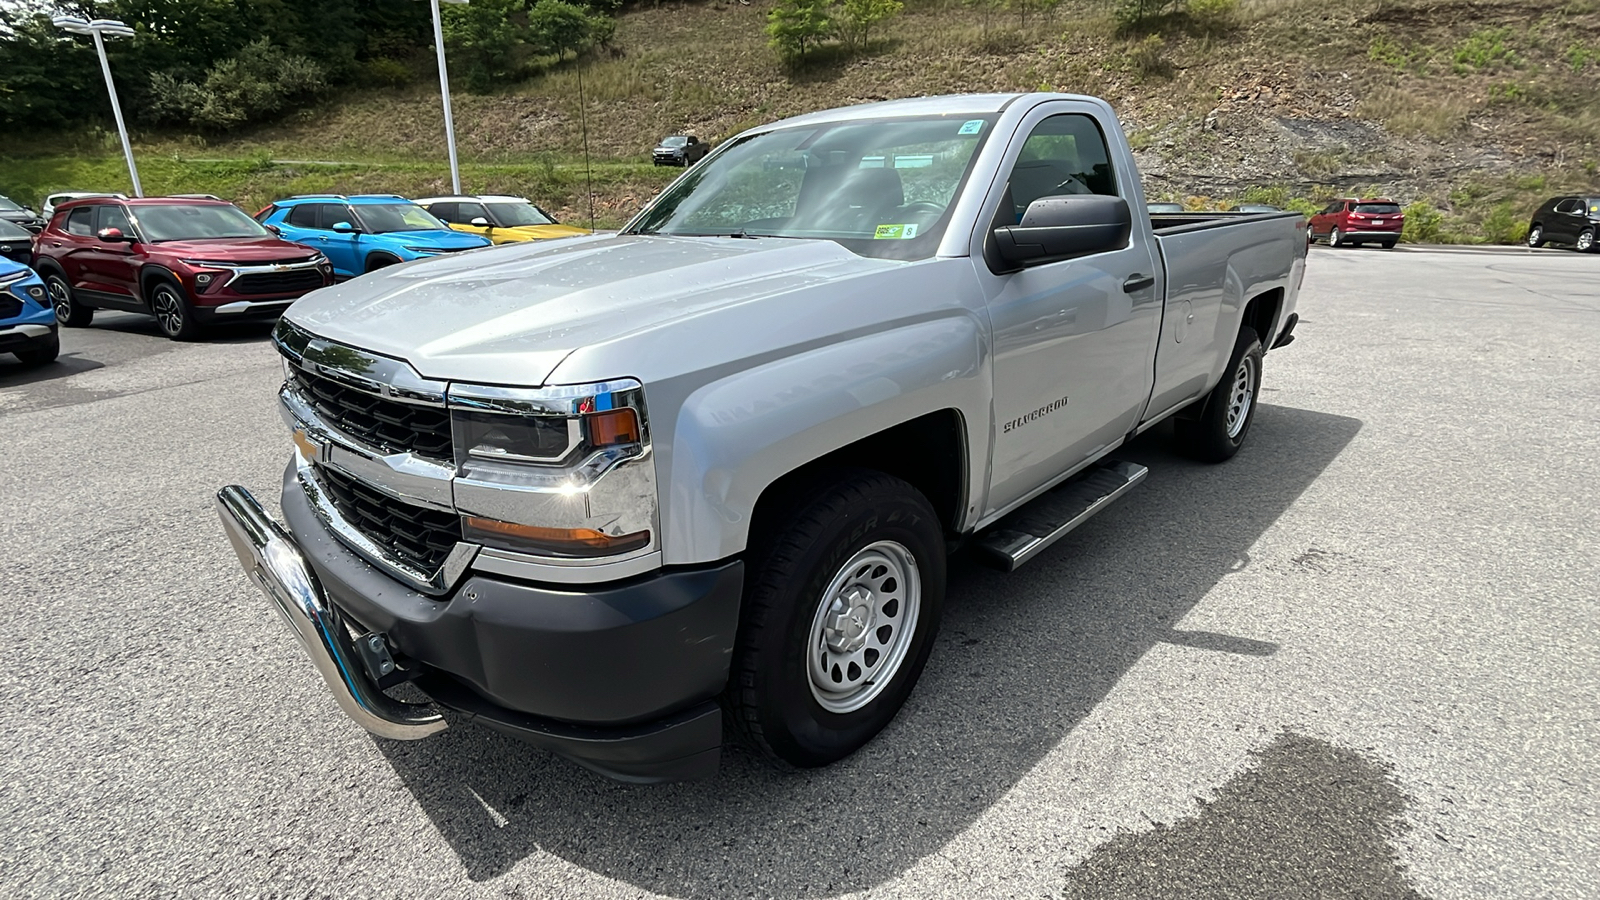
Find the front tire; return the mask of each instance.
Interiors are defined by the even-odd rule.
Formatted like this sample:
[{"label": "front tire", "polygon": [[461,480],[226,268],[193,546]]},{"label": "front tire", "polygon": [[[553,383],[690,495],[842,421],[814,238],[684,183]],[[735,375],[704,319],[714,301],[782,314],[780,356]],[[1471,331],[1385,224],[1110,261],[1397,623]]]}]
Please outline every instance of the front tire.
[{"label": "front tire", "polygon": [[1241,329],[1224,375],[1208,396],[1200,415],[1193,419],[1177,419],[1177,437],[1184,452],[1197,460],[1213,463],[1225,461],[1237,453],[1247,437],[1255,413],[1260,390],[1263,350],[1255,331],[1247,326]]},{"label": "front tire", "polygon": [[41,366],[53,362],[58,358],[60,349],[59,335],[53,332],[45,340],[35,342],[30,348],[14,351],[14,355],[24,364],[30,366]]},{"label": "front tire", "polygon": [[1594,229],[1586,229],[1579,234],[1575,244],[1575,249],[1579,252],[1590,252],[1594,250],[1596,242],[1596,237]]},{"label": "front tire", "polygon": [[868,742],[892,720],[920,677],[938,628],[945,585],[945,549],[942,527],[927,498],[903,480],[870,470],[848,470],[805,484],[778,507],[770,526],[752,535],[751,563],[733,666],[724,704],[732,729],[770,761],[793,767],[821,767],[846,757]]},{"label": "front tire", "polygon": [[1531,227],[1527,237],[1527,245],[1531,248],[1541,248],[1545,243],[1542,225],[1536,224]]},{"label": "front tire", "polygon": [[87,327],[93,320],[95,309],[80,304],[76,301],[70,286],[63,275],[52,273],[45,275],[46,285],[58,323],[66,327]]},{"label": "front tire", "polygon": [[152,287],[150,298],[150,306],[160,328],[167,337],[175,341],[193,341],[200,337],[202,330],[186,297],[176,285],[167,281],[159,281]]}]

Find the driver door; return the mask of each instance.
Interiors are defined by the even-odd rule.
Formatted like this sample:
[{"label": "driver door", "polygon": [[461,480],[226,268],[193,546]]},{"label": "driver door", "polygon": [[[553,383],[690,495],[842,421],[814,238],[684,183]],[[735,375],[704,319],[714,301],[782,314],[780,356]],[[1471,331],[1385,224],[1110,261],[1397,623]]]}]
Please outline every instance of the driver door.
[{"label": "driver door", "polygon": [[1063,194],[1121,195],[1135,211],[1145,209],[1131,159],[1114,159],[1098,118],[1072,103],[1046,104],[1023,121],[985,207],[985,226],[975,238],[974,264],[985,291],[993,334],[994,413],[991,487],[984,514],[993,514],[1025,499],[1066,472],[1102,454],[1134,428],[1152,389],[1154,357],[1162,307],[1160,275],[1149,244],[1148,226],[1136,220],[1127,247],[1008,272],[985,260],[983,244],[993,227],[1016,224],[1034,199]]}]

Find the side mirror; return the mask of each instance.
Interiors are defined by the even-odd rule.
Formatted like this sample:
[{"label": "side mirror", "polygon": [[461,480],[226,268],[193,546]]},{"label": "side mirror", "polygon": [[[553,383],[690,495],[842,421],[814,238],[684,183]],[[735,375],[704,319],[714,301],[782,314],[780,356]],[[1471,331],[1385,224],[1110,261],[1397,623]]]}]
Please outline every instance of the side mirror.
[{"label": "side mirror", "polygon": [[1020,223],[993,228],[993,251],[1001,263],[1000,270],[1009,270],[1127,247],[1132,225],[1130,209],[1121,197],[1097,195],[1044,196],[1030,204]]},{"label": "side mirror", "polygon": [[334,232],[342,234],[346,234],[353,233],[355,229],[349,222],[336,222],[331,227]]},{"label": "side mirror", "polygon": [[281,237],[281,230],[277,225],[269,224],[262,226],[274,235]]},{"label": "side mirror", "polygon": [[96,235],[100,240],[106,242],[124,242],[131,243],[135,240],[132,236],[126,235],[119,229],[114,227],[109,227],[100,230]]},{"label": "side mirror", "polygon": [[479,216],[471,219],[469,224],[475,227],[490,229],[494,227],[485,217]]}]

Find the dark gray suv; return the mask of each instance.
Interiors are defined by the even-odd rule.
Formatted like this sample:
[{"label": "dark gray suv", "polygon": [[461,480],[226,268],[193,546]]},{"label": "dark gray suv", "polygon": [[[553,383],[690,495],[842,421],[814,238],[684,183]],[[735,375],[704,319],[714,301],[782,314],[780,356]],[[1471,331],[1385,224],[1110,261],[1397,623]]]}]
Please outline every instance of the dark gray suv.
[{"label": "dark gray suv", "polygon": [[1595,249],[1596,237],[1600,232],[1600,196],[1565,196],[1550,199],[1539,207],[1531,219],[1527,242],[1530,247],[1537,248],[1547,243],[1568,245],[1581,252],[1589,252]]}]

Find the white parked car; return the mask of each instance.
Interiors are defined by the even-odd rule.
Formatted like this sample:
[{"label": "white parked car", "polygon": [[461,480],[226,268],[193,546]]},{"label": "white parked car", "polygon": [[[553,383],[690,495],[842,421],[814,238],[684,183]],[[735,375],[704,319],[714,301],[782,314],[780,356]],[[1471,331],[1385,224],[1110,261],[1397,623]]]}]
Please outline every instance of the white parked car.
[{"label": "white parked car", "polygon": [[126,195],[119,193],[95,192],[80,192],[68,191],[53,193],[46,196],[43,202],[40,215],[47,222],[52,218],[56,207],[63,203],[73,200],[86,198],[113,197],[121,199],[127,199]]}]

